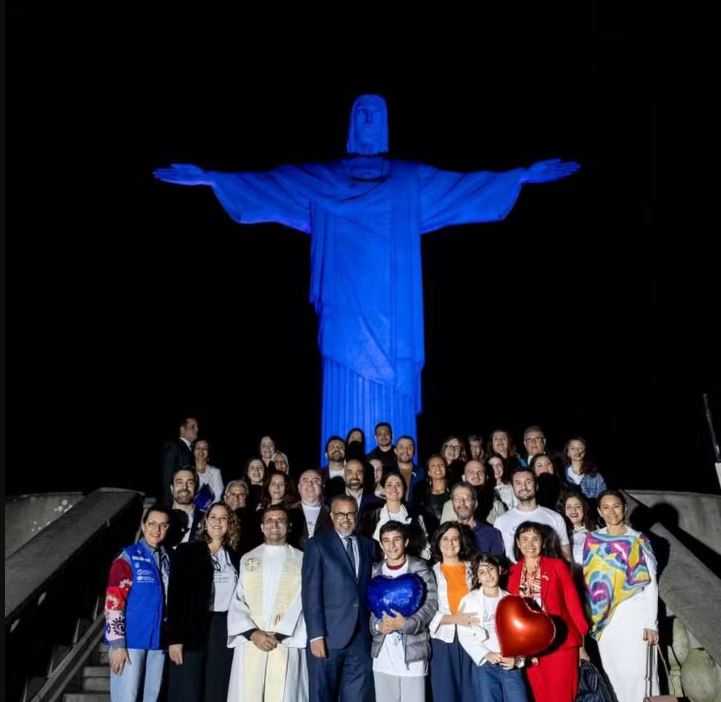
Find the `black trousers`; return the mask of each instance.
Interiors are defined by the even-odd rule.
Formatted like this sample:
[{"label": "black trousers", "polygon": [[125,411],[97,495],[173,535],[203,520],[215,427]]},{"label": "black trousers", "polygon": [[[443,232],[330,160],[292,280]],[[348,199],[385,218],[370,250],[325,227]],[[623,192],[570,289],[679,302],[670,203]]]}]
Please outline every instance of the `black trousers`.
[{"label": "black trousers", "polygon": [[231,668],[234,650],[227,647],[227,612],[211,612],[208,636],[205,650],[195,651],[183,650],[183,665],[179,666],[169,660],[169,669],[168,701],[173,702],[226,702]]}]

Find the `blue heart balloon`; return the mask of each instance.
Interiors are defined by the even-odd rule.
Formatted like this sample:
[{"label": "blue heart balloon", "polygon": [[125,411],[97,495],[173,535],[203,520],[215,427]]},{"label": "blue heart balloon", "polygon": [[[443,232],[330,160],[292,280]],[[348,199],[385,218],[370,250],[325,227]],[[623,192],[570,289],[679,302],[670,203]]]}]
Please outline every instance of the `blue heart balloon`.
[{"label": "blue heart balloon", "polygon": [[414,573],[407,573],[396,578],[380,575],[372,578],[368,584],[366,592],[366,600],[368,608],[380,619],[384,613],[391,615],[391,609],[407,617],[418,611],[425,597],[425,584],[422,578]]}]

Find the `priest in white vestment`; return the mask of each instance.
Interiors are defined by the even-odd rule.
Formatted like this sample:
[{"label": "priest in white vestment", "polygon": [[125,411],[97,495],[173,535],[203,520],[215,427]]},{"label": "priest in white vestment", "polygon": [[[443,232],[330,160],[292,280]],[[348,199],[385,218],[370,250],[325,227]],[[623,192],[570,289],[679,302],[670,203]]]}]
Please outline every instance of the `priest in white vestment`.
[{"label": "priest in white vestment", "polygon": [[271,506],[264,513],[261,525],[265,543],[241,557],[237,587],[228,612],[228,646],[235,648],[227,702],[308,702],[308,679],[305,655],[306,637],[305,621],[302,615],[301,578],[303,553],[287,544],[288,516],[283,507]]}]

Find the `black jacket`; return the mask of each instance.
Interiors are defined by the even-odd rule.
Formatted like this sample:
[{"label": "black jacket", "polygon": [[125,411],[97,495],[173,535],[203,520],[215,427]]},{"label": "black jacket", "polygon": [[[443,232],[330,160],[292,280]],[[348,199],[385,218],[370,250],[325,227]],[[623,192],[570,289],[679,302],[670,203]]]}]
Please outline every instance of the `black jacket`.
[{"label": "black jacket", "polygon": [[[301,550],[304,550],[309,537],[305,515],[301,503],[296,507],[288,511],[290,523],[288,542],[293,546]],[[324,533],[333,529],[333,524],[330,515],[330,509],[322,503],[319,513],[314,532],[314,536]]]},{"label": "black jacket", "polygon": [[[180,544],[171,555],[170,575],[168,586],[167,611],[167,622],[168,644],[182,643],[185,649],[193,651],[203,650],[206,646],[210,616],[210,610],[214,572],[208,544],[204,540]],[[230,559],[237,571],[239,566],[240,556],[236,551],[227,548]]]},{"label": "black jacket", "polygon": [[188,466],[194,467],[195,462],[192,450],[179,438],[172,441],[166,442],[163,446],[161,452],[161,467],[162,483],[160,495],[161,497],[160,501],[167,506],[172,505],[172,495],[170,491],[170,486],[174,472],[179,468]]}]

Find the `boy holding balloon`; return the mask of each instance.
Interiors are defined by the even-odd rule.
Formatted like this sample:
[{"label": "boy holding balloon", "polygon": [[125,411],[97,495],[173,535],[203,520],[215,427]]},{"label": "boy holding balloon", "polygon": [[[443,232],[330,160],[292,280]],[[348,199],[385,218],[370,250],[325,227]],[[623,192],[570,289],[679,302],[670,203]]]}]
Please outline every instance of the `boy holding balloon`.
[{"label": "boy holding balloon", "polygon": [[405,525],[397,521],[389,521],[381,527],[379,537],[385,560],[374,564],[367,598],[370,611],[370,626],[373,637],[372,645],[373,669],[376,702],[423,702],[425,698],[425,684],[431,648],[428,626],[437,608],[436,582],[432,572],[424,560],[407,555],[408,533]]}]

